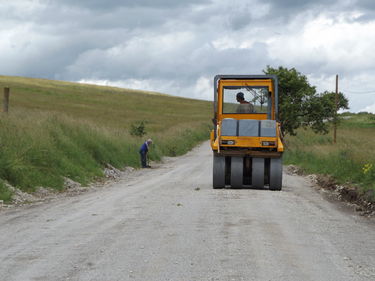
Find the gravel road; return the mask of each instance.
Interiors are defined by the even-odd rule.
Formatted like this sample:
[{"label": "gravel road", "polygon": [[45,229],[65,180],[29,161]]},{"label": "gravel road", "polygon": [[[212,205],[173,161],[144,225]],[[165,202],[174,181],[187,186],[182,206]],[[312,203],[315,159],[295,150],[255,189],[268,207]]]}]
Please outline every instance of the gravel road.
[{"label": "gravel road", "polygon": [[0,212],[0,280],[12,281],[45,280],[88,280],[92,281],[127,280],[171,280],[175,281],[228,280],[375,280],[375,221],[362,217],[326,200],[303,177],[284,174],[283,191],[212,189],[212,155],[207,142],[184,156],[170,159],[152,169],[138,170],[126,178],[105,188],[74,197],[61,198],[48,203],[3,211]]}]

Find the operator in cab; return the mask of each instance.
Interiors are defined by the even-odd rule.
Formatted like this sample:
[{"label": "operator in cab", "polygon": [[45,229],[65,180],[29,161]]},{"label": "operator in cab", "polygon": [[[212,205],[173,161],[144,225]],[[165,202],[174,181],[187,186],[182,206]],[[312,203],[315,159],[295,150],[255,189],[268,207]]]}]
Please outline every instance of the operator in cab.
[{"label": "operator in cab", "polygon": [[237,108],[236,113],[254,113],[254,107],[250,102],[246,101],[244,97],[244,93],[240,92],[238,92],[236,96],[236,99],[239,104]]}]

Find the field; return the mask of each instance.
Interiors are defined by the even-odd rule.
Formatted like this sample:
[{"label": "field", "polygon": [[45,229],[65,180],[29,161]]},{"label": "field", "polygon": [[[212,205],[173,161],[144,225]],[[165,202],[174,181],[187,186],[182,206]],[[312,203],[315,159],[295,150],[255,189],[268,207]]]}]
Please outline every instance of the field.
[{"label": "field", "polygon": [[[1,113],[0,124],[0,200],[10,201],[12,195],[7,188],[5,182],[26,191],[33,191],[39,186],[62,190],[64,177],[86,184],[103,175],[103,168],[108,163],[118,168],[126,166],[139,167],[138,147],[145,139],[151,137],[154,141],[150,154],[151,160],[160,160],[162,156],[175,156],[185,153],[198,143],[208,138],[212,114],[212,103],[150,92],[48,80],[0,76],[0,88],[11,87],[9,114]],[[312,131],[300,129],[297,136],[288,136],[286,140],[287,150],[284,156],[284,164],[298,164],[305,172],[331,175],[340,183],[348,183],[358,187],[361,193],[369,193],[375,199],[375,141],[375,115],[364,114],[346,114],[338,129],[336,146],[332,142],[332,132],[326,135],[316,135]],[[132,127],[138,128],[142,121],[145,126],[146,134],[140,138],[130,133]]]},{"label": "field", "polygon": [[287,146],[287,151],[284,157],[284,164],[295,164],[303,168],[304,172],[320,174],[332,175],[338,183],[347,183],[357,187],[360,193],[366,193],[375,202],[375,115],[371,114],[362,113],[358,114],[344,114],[340,124],[337,131],[337,143],[333,145],[333,135],[332,131],[326,135],[316,135],[312,131],[299,129],[297,136],[288,136],[286,140]]},{"label": "field", "polygon": [[[103,167],[108,163],[118,168],[126,166],[140,167],[138,148],[146,138],[151,138],[155,141],[150,152],[151,160],[159,160],[164,155],[173,156],[185,153],[198,143],[208,138],[211,124],[212,106],[211,102],[175,97],[157,93],[48,80],[17,77],[0,76],[0,89],[7,87],[11,88],[9,114],[2,113],[0,121],[0,200],[10,201],[11,195],[4,183],[8,183],[25,191],[33,191],[37,186],[49,187],[59,190],[63,189],[63,179],[67,177],[84,184],[103,176]],[[139,128],[142,121],[145,126],[146,134],[142,137],[131,135],[131,127]]]}]

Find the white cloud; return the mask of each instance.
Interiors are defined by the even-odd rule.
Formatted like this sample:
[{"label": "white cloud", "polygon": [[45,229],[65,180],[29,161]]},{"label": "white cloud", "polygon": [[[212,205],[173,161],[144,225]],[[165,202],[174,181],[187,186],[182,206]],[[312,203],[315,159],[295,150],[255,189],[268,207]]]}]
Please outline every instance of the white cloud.
[{"label": "white cloud", "polygon": [[80,83],[91,84],[105,86],[109,86],[132,89],[149,91],[169,94],[177,96],[193,98],[194,99],[213,100],[212,78],[202,76],[197,79],[195,83],[183,87],[179,85],[174,81],[170,81],[151,79],[146,79],[142,80],[136,79],[115,80],[87,79],[82,79],[76,82]]},{"label": "white cloud", "polygon": [[203,77],[202,75],[196,82],[195,87],[193,93],[195,93],[195,98],[198,98],[208,100],[213,100],[213,85],[212,78],[208,77]]},{"label": "white cloud", "polygon": [[213,47],[217,49],[217,50],[238,49],[251,49],[256,41],[255,39],[251,39],[243,38],[234,33],[233,35],[229,34],[225,35],[225,36],[217,38],[213,41],[212,42]]},{"label": "white cloud", "polygon": [[[318,64],[324,69],[342,68],[346,71],[350,69],[352,71],[372,67],[375,60],[375,52],[372,50],[375,43],[375,21],[367,22],[353,22],[353,18],[359,17],[357,12],[343,13],[333,19],[332,14],[322,14],[317,18],[312,18],[299,28],[295,28],[302,23],[298,17],[296,21],[291,23],[288,28],[290,32],[284,34],[276,37],[269,43],[270,49],[270,54],[273,59],[278,59],[289,65]],[[305,17],[309,18],[309,13],[307,12]],[[292,29],[296,29],[293,33]]]},{"label": "white cloud", "polygon": [[373,104],[365,107],[365,108],[358,110],[358,112],[365,112],[374,113],[375,115],[375,103]]}]

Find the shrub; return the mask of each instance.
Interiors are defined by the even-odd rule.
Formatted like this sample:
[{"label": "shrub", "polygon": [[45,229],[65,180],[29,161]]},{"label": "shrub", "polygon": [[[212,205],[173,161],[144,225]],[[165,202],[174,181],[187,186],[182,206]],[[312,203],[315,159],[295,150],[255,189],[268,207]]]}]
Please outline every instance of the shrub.
[{"label": "shrub", "polygon": [[11,200],[12,192],[6,187],[5,183],[1,180],[0,181],[0,200],[4,200],[2,201],[7,202]]},{"label": "shrub", "polygon": [[132,123],[129,131],[132,136],[142,137],[147,134],[145,127],[145,123],[146,122],[142,121],[138,124]]}]

